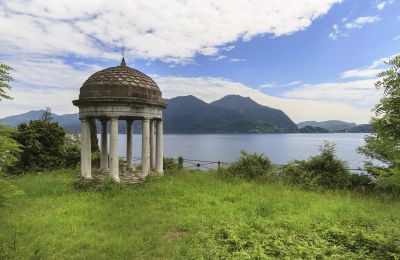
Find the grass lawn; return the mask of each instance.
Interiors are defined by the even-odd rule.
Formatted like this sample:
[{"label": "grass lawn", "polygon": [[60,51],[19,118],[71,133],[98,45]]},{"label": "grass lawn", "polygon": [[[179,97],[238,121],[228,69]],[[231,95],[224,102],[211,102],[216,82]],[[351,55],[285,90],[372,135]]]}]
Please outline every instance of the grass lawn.
[{"label": "grass lawn", "polygon": [[10,178],[6,179],[25,194],[10,198],[0,205],[0,228],[1,258],[7,257],[21,259],[33,258],[56,259],[195,259],[234,258],[238,259],[257,258],[320,258],[331,257],[339,259],[366,258],[394,259],[400,257],[400,201],[381,197],[361,195],[349,192],[318,192],[304,191],[278,183],[261,183],[237,179],[223,180],[214,173],[181,172],[163,177],[155,177],[140,185],[134,186],[108,185],[99,190],[79,191],[72,188],[77,172],[71,171],[56,172]]}]

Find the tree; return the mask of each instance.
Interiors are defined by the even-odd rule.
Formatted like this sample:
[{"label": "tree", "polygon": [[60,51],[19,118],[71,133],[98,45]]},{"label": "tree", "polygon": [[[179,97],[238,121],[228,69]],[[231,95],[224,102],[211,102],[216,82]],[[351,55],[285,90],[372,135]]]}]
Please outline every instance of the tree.
[{"label": "tree", "polygon": [[[17,161],[19,152],[21,151],[20,146],[17,142],[10,137],[13,131],[13,129],[4,125],[0,125],[0,171],[3,171],[7,168],[14,165]],[[13,81],[13,79],[9,72],[13,70],[12,67],[5,65],[7,64],[0,63],[0,101],[6,99],[12,99],[12,97],[6,94],[5,89],[11,89],[9,83]]]},{"label": "tree", "polygon": [[50,107],[46,107],[42,114],[41,119],[42,120],[49,122],[53,119],[51,109]]},{"label": "tree", "polygon": [[15,140],[10,137],[15,131],[13,128],[4,125],[0,125],[0,172],[3,171],[7,170],[7,168],[12,167],[18,160],[19,154],[21,151],[21,147]]},{"label": "tree", "polygon": [[14,81],[10,73],[14,69],[6,64],[0,63],[0,101],[6,99],[12,99],[12,97],[6,94],[6,89],[11,89],[10,85],[8,84],[13,81]]},{"label": "tree", "polygon": [[65,167],[65,132],[63,128],[58,125],[58,123],[53,123],[43,120],[35,120],[28,123],[30,124],[23,123],[18,126],[17,132],[12,135],[13,139],[23,146],[20,159],[16,165],[16,170],[32,170],[53,169]]},{"label": "tree", "polygon": [[383,90],[383,96],[378,104],[374,107],[375,117],[371,118],[372,135],[365,137],[365,145],[359,148],[359,151],[371,159],[380,161],[385,165],[375,165],[370,161],[365,165],[370,173],[377,177],[377,182],[378,186],[393,191],[400,192],[400,55],[398,55],[385,63],[391,67],[379,74],[380,80],[376,82],[376,87]]}]

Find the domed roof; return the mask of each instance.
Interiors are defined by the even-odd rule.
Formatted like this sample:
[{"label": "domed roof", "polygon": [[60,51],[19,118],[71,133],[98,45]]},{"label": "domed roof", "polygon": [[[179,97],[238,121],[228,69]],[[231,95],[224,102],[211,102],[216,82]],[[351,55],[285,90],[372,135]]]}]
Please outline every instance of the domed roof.
[{"label": "domed roof", "polygon": [[123,57],[121,64],[118,66],[105,69],[97,72],[90,76],[83,84],[80,90],[79,100],[77,100],[76,104],[82,103],[86,101],[100,101],[102,102],[107,101],[111,102],[114,101],[125,101],[135,103],[144,103],[165,106],[162,101],[162,93],[154,80],[145,74],[135,69],[134,69],[127,66]]}]

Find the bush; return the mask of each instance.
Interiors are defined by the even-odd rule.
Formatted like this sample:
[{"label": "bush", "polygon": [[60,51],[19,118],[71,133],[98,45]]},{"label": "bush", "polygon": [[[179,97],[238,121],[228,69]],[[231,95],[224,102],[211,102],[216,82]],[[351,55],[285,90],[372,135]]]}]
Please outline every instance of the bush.
[{"label": "bush", "polygon": [[352,174],[350,176],[350,184],[351,188],[358,190],[365,191],[372,191],[376,188],[376,184],[373,179],[369,176],[366,175]]},{"label": "bush", "polygon": [[179,164],[172,158],[164,157],[163,160],[163,169],[165,173],[171,172],[175,171],[179,169]]},{"label": "bush", "polygon": [[272,171],[272,164],[270,160],[262,154],[256,154],[258,153],[251,154],[241,150],[241,155],[238,161],[224,169],[219,170],[223,175],[238,176],[245,177],[251,179],[264,176],[270,175]]},{"label": "bush", "polygon": [[285,180],[293,184],[305,187],[320,187],[332,189],[341,189],[349,187],[351,174],[347,169],[346,163],[336,158],[335,151],[335,145],[331,143],[325,142],[320,148],[320,154],[312,157],[306,160],[297,160],[289,163],[281,168]]}]

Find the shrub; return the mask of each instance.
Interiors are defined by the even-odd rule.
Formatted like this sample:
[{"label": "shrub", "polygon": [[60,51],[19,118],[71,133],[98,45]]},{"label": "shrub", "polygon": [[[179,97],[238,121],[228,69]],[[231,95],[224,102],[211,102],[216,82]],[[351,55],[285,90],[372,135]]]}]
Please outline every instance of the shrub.
[{"label": "shrub", "polygon": [[376,184],[373,179],[369,176],[365,175],[353,174],[351,174],[349,179],[351,188],[358,190],[365,191],[371,191],[375,189],[376,188]]},{"label": "shrub", "polygon": [[238,161],[232,164],[226,168],[219,171],[224,175],[237,176],[246,177],[251,179],[264,176],[271,174],[272,170],[272,164],[270,160],[262,154],[256,154],[258,153],[251,154],[241,150],[241,155]]},{"label": "shrub", "polygon": [[351,174],[347,169],[346,163],[336,158],[335,151],[335,145],[331,143],[325,142],[320,148],[320,154],[316,156],[313,156],[306,160],[297,160],[289,163],[281,168],[285,179],[290,183],[307,187],[321,187],[333,189],[341,189],[349,187]]},{"label": "shrub", "polygon": [[170,172],[171,172],[175,171],[179,169],[179,163],[177,162],[172,158],[164,157],[163,160],[163,169],[165,173]]}]

